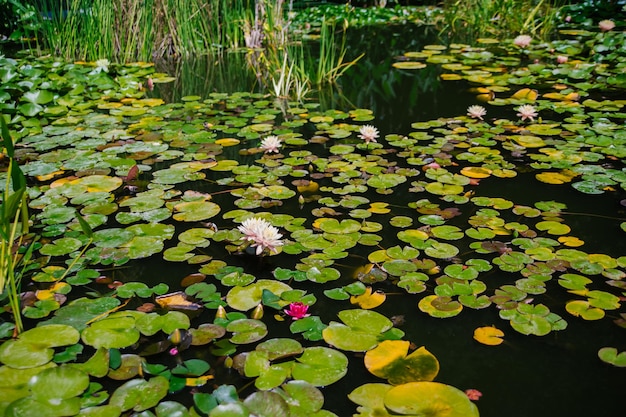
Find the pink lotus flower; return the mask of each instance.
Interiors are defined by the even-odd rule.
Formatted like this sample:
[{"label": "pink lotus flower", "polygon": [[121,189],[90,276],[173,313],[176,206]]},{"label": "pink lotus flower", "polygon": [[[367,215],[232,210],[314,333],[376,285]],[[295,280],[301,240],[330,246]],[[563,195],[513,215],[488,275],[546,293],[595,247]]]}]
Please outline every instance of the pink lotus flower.
[{"label": "pink lotus flower", "polygon": [[532,40],[532,37],[528,35],[519,35],[514,39],[513,43],[517,46],[523,48],[525,48],[529,46]]},{"label": "pink lotus flower", "polygon": [[603,20],[598,23],[599,29],[603,32],[610,31],[615,27],[615,23],[611,20]]},{"label": "pink lotus flower", "polygon": [[290,303],[287,309],[285,309],[285,313],[289,316],[294,320],[297,320],[311,315],[307,313],[309,306],[304,304],[301,302],[293,302],[295,303]]},{"label": "pink lotus flower", "polygon": [[558,55],[556,59],[557,63],[560,64],[566,63],[568,60],[568,56]]},{"label": "pink lotus flower", "polygon": [[479,391],[475,389],[467,389],[465,392],[465,393],[470,400],[475,401],[479,400],[482,395],[483,394]]}]

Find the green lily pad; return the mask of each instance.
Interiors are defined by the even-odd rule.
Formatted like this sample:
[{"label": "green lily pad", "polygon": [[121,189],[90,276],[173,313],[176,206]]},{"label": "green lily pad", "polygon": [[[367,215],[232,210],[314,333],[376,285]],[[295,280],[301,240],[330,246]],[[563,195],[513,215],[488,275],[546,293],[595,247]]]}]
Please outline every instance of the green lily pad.
[{"label": "green lily pad", "polygon": [[278,296],[279,296],[285,291],[289,291],[293,289],[288,285],[279,281],[271,280],[259,280],[254,283],[243,287],[235,287],[230,290],[226,296],[226,300],[229,306],[240,311],[247,311],[254,308],[261,303],[264,289]]},{"label": "green lily pad", "polygon": [[326,386],[338,381],[347,374],[348,366],[348,358],[342,353],[336,350],[325,347],[324,346],[306,348],[301,356],[297,358],[297,362],[294,366],[292,372],[293,379],[305,381],[315,386]]},{"label": "green lily pad", "polygon": [[138,341],[141,333],[135,327],[135,317],[117,316],[119,317],[111,317],[100,320],[93,323],[81,333],[81,338],[85,344],[98,348],[102,347],[109,348],[122,348],[130,346]]},{"label": "green lily pad", "polygon": [[227,325],[226,330],[233,333],[230,341],[235,344],[243,344],[252,343],[262,339],[267,335],[268,331],[267,327],[261,320],[247,319],[239,319],[231,322]]},{"label": "green lily pad", "polygon": [[618,353],[617,349],[612,347],[602,347],[598,352],[598,356],[602,361],[618,367],[626,367],[626,352],[622,352]]},{"label": "green lily pad", "polygon": [[148,380],[140,379],[133,379],[125,383],[115,390],[110,397],[109,404],[118,407],[123,411],[129,410],[140,411],[146,410],[157,405],[163,399],[167,393],[169,385],[168,380],[164,377],[160,376],[156,376]]},{"label": "green lily pad", "polygon": [[38,401],[45,402],[54,402],[79,396],[89,386],[89,376],[85,373],[68,365],[61,366],[47,369],[38,374],[37,377],[32,379],[29,385],[33,398]]}]

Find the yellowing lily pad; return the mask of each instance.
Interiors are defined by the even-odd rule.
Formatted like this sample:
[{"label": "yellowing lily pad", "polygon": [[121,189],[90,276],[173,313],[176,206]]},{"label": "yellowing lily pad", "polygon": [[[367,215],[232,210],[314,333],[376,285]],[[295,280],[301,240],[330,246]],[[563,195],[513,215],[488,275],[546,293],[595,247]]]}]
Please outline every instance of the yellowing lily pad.
[{"label": "yellowing lily pad", "polygon": [[221,146],[227,147],[232,146],[238,145],[240,142],[240,140],[235,138],[223,138],[216,140],[215,143]]},{"label": "yellowing lily pad", "polygon": [[386,297],[385,293],[381,291],[372,292],[372,287],[367,286],[365,293],[359,295],[355,295],[351,296],[350,301],[353,304],[358,304],[361,308],[366,309],[371,309],[375,308],[379,306],[385,301]]},{"label": "yellowing lily pad", "polygon": [[426,68],[427,65],[425,63],[413,61],[402,61],[398,62],[395,62],[391,65],[396,68],[401,69],[413,70]]},{"label": "yellowing lily pad", "polygon": [[521,146],[528,148],[535,148],[542,147],[546,145],[542,138],[536,136],[522,135],[515,135],[509,137],[516,142]]},{"label": "yellowing lily pad", "polygon": [[510,98],[517,99],[534,101],[538,98],[538,94],[537,90],[532,89],[528,88],[524,88],[515,92]]},{"label": "yellowing lily pad", "polygon": [[493,346],[501,344],[503,341],[504,332],[497,328],[493,326],[488,326],[475,329],[473,338],[479,342],[483,344]]},{"label": "yellowing lily pad", "polygon": [[109,192],[114,190],[121,186],[123,182],[122,178],[117,177],[113,177],[102,175],[93,175],[89,176],[83,177],[70,181],[70,184],[76,185],[80,185],[86,187],[87,192]]},{"label": "yellowing lily pad", "polygon": [[365,367],[374,375],[381,378],[387,379],[390,384],[397,385],[417,381],[432,381],[437,375],[439,371],[439,363],[435,356],[430,353],[426,348],[421,347],[409,354],[408,353],[411,342],[399,340],[386,340],[367,352],[364,359]]},{"label": "yellowing lily pad", "polygon": [[582,300],[575,300],[567,303],[565,307],[568,312],[574,316],[583,318],[585,320],[598,320],[604,318],[605,314],[604,310],[590,306],[589,302]]},{"label": "yellowing lily pad", "polygon": [[564,170],[560,172],[544,172],[536,174],[535,176],[539,181],[550,184],[560,184],[567,183],[571,182],[573,178],[577,176],[578,174],[572,171],[568,170]]},{"label": "yellowing lily pad", "polygon": [[404,415],[438,417],[478,417],[479,413],[478,408],[472,403],[464,392],[452,386],[436,382],[424,381],[419,382],[412,382],[397,386],[388,391],[384,399],[385,406],[393,413]]},{"label": "yellowing lily pad", "polygon": [[476,178],[480,179],[482,178],[486,178],[490,176],[492,172],[492,170],[487,168],[481,167],[466,167],[461,170],[461,174],[471,178]]}]

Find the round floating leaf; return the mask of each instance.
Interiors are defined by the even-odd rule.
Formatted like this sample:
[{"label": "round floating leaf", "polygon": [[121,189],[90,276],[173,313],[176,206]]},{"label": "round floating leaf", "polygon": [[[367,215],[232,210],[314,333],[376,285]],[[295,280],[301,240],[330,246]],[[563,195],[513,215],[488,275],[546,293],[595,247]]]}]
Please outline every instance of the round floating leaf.
[{"label": "round floating leaf", "polygon": [[110,192],[118,188],[122,185],[123,181],[120,177],[113,177],[102,175],[92,175],[90,176],[82,177],[71,181],[70,184],[75,185],[79,185],[85,187],[87,192]]},{"label": "round floating leaf", "polygon": [[240,311],[247,311],[254,308],[262,302],[263,290],[267,290],[279,297],[284,291],[289,291],[293,289],[288,285],[279,281],[271,280],[259,280],[256,282],[244,287],[235,287],[230,290],[226,296],[226,300],[229,306]]},{"label": "round floating leaf", "polygon": [[619,367],[626,367],[626,352],[622,352],[618,353],[617,349],[612,347],[602,347],[598,352],[598,357],[603,361],[612,365]]},{"label": "round floating leaf", "polygon": [[45,364],[51,361],[54,355],[54,350],[40,345],[19,340],[9,339],[0,346],[0,361],[6,365],[10,366],[17,369],[25,369],[37,367]]},{"label": "round floating leaf", "polygon": [[383,401],[386,394],[392,387],[391,385],[379,383],[367,383],[356,388],[347,396],[351,401],[359,405],[359,410],[363,417],[369,416],[374,417],[389,417],[391,416],[386,408]]},{"label": "round floating leaf", "polygon": [[385,293],[381,291],[376,291],[372,293],[372,287],[367,287],[365,293],[359,295],[355,295],[350,298],[350,302],[353,304],[358,304],[358,306],[364,309],[371,309],[375,308],[379,306],[385,301],[386,297]]},{"label": "round floating leaf", "polygon": [[456,240],[464,238],[464,232],[459,228],[455,226],[447,225],[443,225],[441,226],[436,226],[431,228],[431,232],[435,237],[448,240]]},{"label": "round floating leaf", "polygon": [[98,348],[102,347],[109,348],[116,348],[121,349],[132,345],[138,341],[141,333],[135,327],[135,318],[121,316],[102,319],[93,323],[81,333],[81,338],[85,344]]},{"label": "round floating leaf", "polygon": [[343,350],[357,352],[364,352],[370,350],[378,344],[378,334],[362,330],[354,329],[348,326],[336,322],[332,322],[322,331],[322,335],[325,341],[331,345]]},{"label": "round floating leaf", "polygon": [[305,381],[298,380],[288,382],[281,387],[290,397],[289,402],[289,406],[291,410],[291,415],[298,413],[302,415],[313,415],[323,407],[324,403],[324,397],[322,393],[319,389]]},{"label": "round floating leaf", "polygon": [[45,244],[40,250],[41,254],[45,255],[54,256],[59,256],[66,255],[73,252],[79,250],[84,244],[78,239],[67,237],[65,238],[56,239],[53,243],[49,244]]},{"label": "round floating leaf", "polygon": [[297,380],[303,380],[315,386],[326,386],[336,382],[347,374],[348,362],[348,358],[342,353],[336,350],[319,346],[321,347],[312,347],[305,349],[301,357],[298,358],[296,363],[293,368],[292,373],[293,378]]},{"label": "round floating leaf", "polygon": [[297,340],[286,338],[274,338],[261,343],[256,348],[256,350],[266,352],[270,361],[300,354],[303,350],[302,346]]},{"label": "round floating leaf", "polygon": [[502,338],[505,333],[493,326],[487,326],[475,329],[473,338],[479,342],[483,344],[491,346],[495,346],[500,344],[504,341]]},{"label": "round floating leaf", "polygon": [[60,324],[49,324],[36,327],[28,330],[20,334],[20,340],[29,343],[37,344],[43,347],[56,347],[72,345],[78,343],[80,336],[79,332],[72,326]]},{"label": "round floating leaf", "polygon": [[413,382],[397,386],[388,391],[384,399],[384,403],[387,408],[393,412],[403,415],[408,415],[436,417],[479,417],[478,408],[472,403],[464,392],[454,387],[444,384],[436,382],[425,382]]},{"label": "round floating leaf", "polygon": [[427,67],[428,66],[424,63],[415,61],[402,61],[398,62],[393,62],[392,66],[399,69],[411,70],[422,69]]},{"label": "round floating leaf", "polygon": [[[269,391],[257,391],[246,398],[243,402],[243,404],[247,410],[245,416],[253,415],[261,417],[268,417],[272,416],[281,417],[290,415],[288,403],[279,394]],[[239,407],[235,406],[230,408],[234,410],[232,417],[239,417]],[[219,413],[218,412],[217,417],[231,417],[231,414]],[[213,417],[215,413],[211,412],[211,416]]]},{"label": "round floating leaf", "polygon": [[437,195],[452,195],[459,194],[463,193],[464,189],[462,185],[448,184],[444,184],[440,182],[432,182],[427,184],[425,188],[429,193]]},{"label": "round floating leaf", "polygon": [[439,371],[439,363],[435,357],[423,347],[421,347],[410,354],[408,352],[410,346],[410,342],[397,340],[384,340],[377,346],[366,353],[364,361],[366,368],[374,375],[381,378],[387,379],[390,384],[397,385],[417,381],[431,381],[435,378]]},{"label": "round floating leaf", "polygon": [[173,207],[178,212],[172,216],[174,219],[180,221],[193,222],[206,220],[212,218],[220,212],[220,206],[210,201],[190,201],[179,203]]},{"label": "round floating leaf", "polygon": [[358,221],[350,219],[343,220],[340,222],[335,219],[324,219],[319,225],[320,229],[326,233],[347,234],[357,232],[361,229],[361,225]]},{"label": "round floating leaf", "polygon": [[475,178],[479,179],[486,178],[490,176],[492,172],[492,170],[487,168],[481,167],[466,167],[461,170],[461,174],[466,176],[470,178]]},{"label": "round floating leaf", "polygon": [[230,341],[235,344],[243,344],[252,343],[262,339],[268,334],[267,326],[262,321],[251,319],[239,319],[231,322],[227,325],[226,330],[233,333]]},{"label": "round floating leaf", "polygon": [[536,228],[541,231],[546,231],[550,234],[555,235],[566,235],[571,231],[570,227],[565,224],[553,221],[543,221],[536,224]]},{"label": "round floating leaf", "polygon": [[589,302],[581,300],[567,302],[565,307],[568,312],[574,316],[583,318],[585,320],[598,320],[604,318],[605,314],[604,310],[590,306]]},{"label": "round floating leaf", "polygon": [[433,241],[430,246],[425,248],[424,251],[427,255],[434,258],[443,259],[451,258],[455,256],[459,253],[459,249],[456,247],[450,244]]},{"label": "round floating leaf", "polygon": [[37,401],[46,402],[54,402],[79,396],[89,385],[89,376],[83,372],[67,365],[47,369],[43,371],[30,381],[29,385],[32,395]]},{"label": "round floating leaf", "polygon": [[128,381],[114,391],[109,400],[109,404],[118,407],[124,411],[131,409],[135,411],[143,411],[155,406],[164,398],[168,391],[169,383],[165,377],[157,376],[149,380],[139,379],[135,379]]},{"label": "round floating leaf", "polygon": [[450,300],[449,297],[442,297],[435,295],[431,295],[423,298],[418,302],[418,307],[421,311],[426,313],[433,317],[440,318],[447,318],[456,316],[462,311],[463,307],[460,303]]}]

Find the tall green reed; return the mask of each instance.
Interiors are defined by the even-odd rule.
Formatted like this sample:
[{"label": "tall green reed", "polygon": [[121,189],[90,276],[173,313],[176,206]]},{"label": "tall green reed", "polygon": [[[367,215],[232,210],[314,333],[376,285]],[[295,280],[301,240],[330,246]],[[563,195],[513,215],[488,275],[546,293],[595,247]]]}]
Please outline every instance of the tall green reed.
[{"label": "tall green reed", "polygon": [[39,48],[47,47],[55,54],[67,59],[95,60],[105,58],[121,62],[144,61],[167,57],[184,57],[207,53],[217,49],[243,46],[243,23],[253,0],[75,0],[67,3],[67,9],[63,9],[56,0],[41,0],[40,11],[41,16]]},{"label": "tall green reed", "polygon": [[19,334],[23,329],[20,306],[20,287],[22,275],[31,257],[33,245],[28,245],[26,250],[22,250],[29,231],[29,222],[26,198],[26,178],[14,158],[14,146],[4,117],[0,115],[0,134],[2,146],[6,151],[8,162],[7,176],[0,204],[0,300],[6,299],[13,314],[15,324],[14,333]]}]

